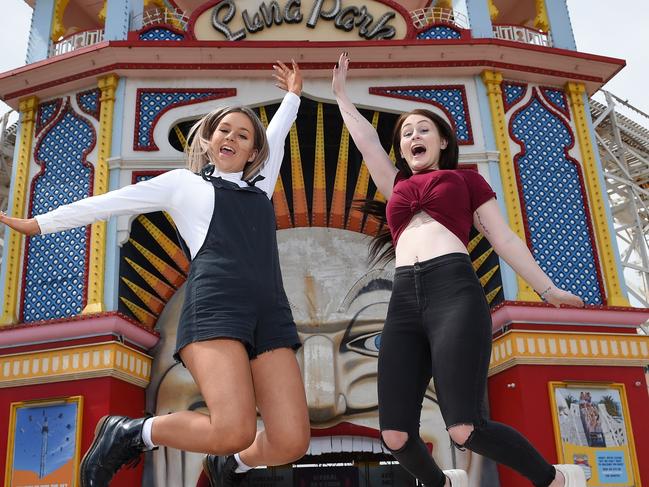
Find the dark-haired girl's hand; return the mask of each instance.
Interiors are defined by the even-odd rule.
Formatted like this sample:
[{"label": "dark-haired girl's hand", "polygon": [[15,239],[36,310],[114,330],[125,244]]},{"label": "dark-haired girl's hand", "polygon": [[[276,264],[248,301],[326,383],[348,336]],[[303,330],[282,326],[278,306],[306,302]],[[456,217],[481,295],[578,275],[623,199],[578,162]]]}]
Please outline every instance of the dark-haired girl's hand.
[{"label": "dark-haired girl's hand", "polygon": [[557,307],[564,305],[574,307],[585,307],[583,300],[579,297],[569,292],[552,286],[547,292],[541,293],[543,300]]},{"label": "dark-haired girl's hand", "polygon": [[0,212],[0,223],[4,224],[16,231],[22,234],[29,236],[35,235],[40,233],[40,228],[35,218],[28,219],[24,219],[7,216],[4,212]]},{"label": "dark-haired girl's hand", "polygon": [[292,67],[290,68],[280,61],[278,60],[276,65],[272,65],[275,72],[273,76],[276,80],[276,86],[283,90],[291,92],[299,96],[301,96],[303,81],[302,75],[298,64],[293,60],[291,61]]},{"label": "dark-haired girl's hand", "polygon": [[349,58],[347,52],[343,52],[340,56],[338,62],[333,70],[332,85],[332,89],[335,96],[339,96],[345,93],[346,87],[347,74],[349,66]]}]

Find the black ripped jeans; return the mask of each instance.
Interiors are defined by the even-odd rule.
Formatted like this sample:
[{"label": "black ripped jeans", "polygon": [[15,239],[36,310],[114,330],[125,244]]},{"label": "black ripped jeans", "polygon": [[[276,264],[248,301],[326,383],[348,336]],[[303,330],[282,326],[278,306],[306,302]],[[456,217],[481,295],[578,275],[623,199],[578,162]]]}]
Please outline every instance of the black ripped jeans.
[{"label": "black ripped jeans", "polygon": [[457,425],[471,424],[474,430],[464,445],[459,445],[512,468],[526,477],[537,487],[546,487],[554,480],[555,470],[523,436],[511,427],[485,419],[483,406],[492,342],[492,326],[490,310],[480,283],[474,271],[469,256],[461,253],[452,253],[410,266],[398,267],[395,272],[393,291],[381,340],[378,367],[378,390],[380,425],[381,431],[394,430],[407,433],[409,438],[403,448],[391,451],[400,464],[427,487],[442,487],[446,478],[433,460],[419,434],[419,421],[423,398],[429,382],[433,378],[440,409],[447,428]]}]

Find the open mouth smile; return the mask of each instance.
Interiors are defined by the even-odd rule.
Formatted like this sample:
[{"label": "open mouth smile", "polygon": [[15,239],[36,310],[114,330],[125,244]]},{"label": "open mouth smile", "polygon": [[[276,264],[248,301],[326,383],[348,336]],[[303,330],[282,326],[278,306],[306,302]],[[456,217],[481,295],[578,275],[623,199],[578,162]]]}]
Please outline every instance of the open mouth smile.
[{"label": "open mouth smile", "polygon": [[219,151],[221,155],[222,154],[227,156],[231,156],[236,154],[236,151],[232,148],[229,146],[222,146]]},{"label": "open mouth smile", "polygon": [[422,145],[416,145],[411,147],[411,151],[412,155],[416,157],[425,154],[427,151],[426,147]]}]

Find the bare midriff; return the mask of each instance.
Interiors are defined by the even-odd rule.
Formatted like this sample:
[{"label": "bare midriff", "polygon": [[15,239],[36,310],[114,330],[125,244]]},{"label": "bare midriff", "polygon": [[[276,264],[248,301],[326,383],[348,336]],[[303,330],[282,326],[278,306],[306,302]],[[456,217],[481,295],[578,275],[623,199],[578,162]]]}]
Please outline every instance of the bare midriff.
[{"label": "bare midriff", "polygon": [[396,248],[396,258],[395,263],[396,267],[412,265],[440,256],[457,252],[468,254],[466,247],[459,238],[440,223],[424,212],[420,211],[412,217],[408,225],[399,237]]}]

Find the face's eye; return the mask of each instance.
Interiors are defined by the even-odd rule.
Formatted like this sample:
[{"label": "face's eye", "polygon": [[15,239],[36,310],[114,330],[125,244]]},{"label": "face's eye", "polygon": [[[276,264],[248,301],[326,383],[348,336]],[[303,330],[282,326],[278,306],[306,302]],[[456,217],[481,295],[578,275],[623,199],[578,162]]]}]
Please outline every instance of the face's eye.
[{"label": "face's eye", "polygon": [[244,139],[242,140],[247,140],[248,138],[249,137],[245,134],[240,134],[240,138]]},{"label": "face's eye", "polygon": [[352,350],[365,355],[377,356],[380,348],[381,338],[381,332],[379,331],[362,335],[353,339],[347,343],[347,347]]}]

